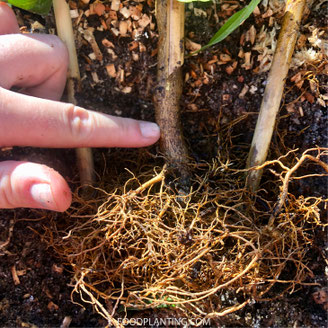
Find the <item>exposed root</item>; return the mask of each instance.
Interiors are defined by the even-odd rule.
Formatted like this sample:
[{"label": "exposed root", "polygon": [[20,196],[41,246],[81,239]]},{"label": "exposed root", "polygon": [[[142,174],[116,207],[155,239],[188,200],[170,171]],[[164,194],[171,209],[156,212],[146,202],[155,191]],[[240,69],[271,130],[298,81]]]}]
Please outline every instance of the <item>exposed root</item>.
[{"label": "exposed root", "polygon": [[[325,202],[322,198],[295,196],[287,191],[292,180],[303,179],[312,175],[296,177],[292,175],[308,160],[328,171],[323,159],[328,153],[327,149],[309,149],[297,161],[294,151],[274,161],[265,163],[262,168],[270,169],[282,183],[279,200],[261,198],[260,205],[253,199],[253,195],[244,188],[244,170],[234,169],[217,159],[210,164],[195,164],[196,173],[189,194],[177,196],[172,188],[164,182],[165,170],[144,168],[126,182],[124,186],[109,184],[97,199],[86,201],[76,197],[76,209],[61,221],[57,218],[51,228],[46,227],[45,240],[73,267],[75,286],[72,297],[79,294],[81,299],[94,305],[95,309],[113,325],[120,327],[117,317],[119,312],[135,309],[166,307],[184,314],[191,320],[196,317],[209,318],[220,317],[238,310],[254,300],[262,300],[270,297],[270,290],[277,284],[285,286],[282,293],[291,292],[303,284],[310,284],[305,280],[314,275],[307,264],[307,252],[314,238],[312,230],[325,224],[320,220],[320,206]],[[288,280],[283,274],[288,267]]]},{"label": "exposed root", "polygon": [[[288,187],[289,183],[292,178],[292,176],[295,172],[302,164],[305,160],[309,160],[314,162],[319,165],[324,169],[327,174],[328,172],[328,164],[327,164],[319,159],[319,158],[324,156],[328,156],[328,151],[324,149],[322,153],[320,149],[310,149],[303,153],[301,157],[297,162],[291,169],[287,169],[287,171],[284,178],[283,179],[283,184],[280,196],[279,195],[279,200],[276,206],[273,214],[271,218],[271,220],[280,212],[285,202],[286,198],[288,194]],[[315,176],[325,176],[325,174],[308,174],[306,178],[309,178]],[[311,155],[308,154],[308,152],[314,151],[317,150],[319,154],[315,157]],[[300,179],[305,178],[305,177],[304,175],[303,177],[299,177],[294,179]]]},{"label": "exposed root", "polygon": [[7,255],[13,255],[12,253],[7,250],[8,245],[9,245],[13,234],[15,222],[15,217],[14,217],[9,220],[9,225],[8,230],[7,237],[5,241],[0,240],[0,256]]}]

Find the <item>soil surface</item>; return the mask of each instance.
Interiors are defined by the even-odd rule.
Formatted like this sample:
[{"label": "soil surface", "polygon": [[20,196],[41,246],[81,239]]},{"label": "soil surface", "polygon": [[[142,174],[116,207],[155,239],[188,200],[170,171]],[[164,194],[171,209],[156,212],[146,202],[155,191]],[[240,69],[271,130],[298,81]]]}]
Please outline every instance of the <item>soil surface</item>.
[{"label": "soil surface", "polygon": [[[181,103],[181,114],[184,134],[191,155],[197,162],[209,161],[220,153],[223,142],[220,138],[222,130],[231,129],[232,142],[229,148],[234,157],[241,155],[235,168],[244,168],[246,160],[245,149],[249,149],[266,82],[268,68],[272,55],[271,36],[276,39],[281,21],[281,1],[272,1],[271,7],[264,2],[258,14],[254,14],[238,29],[221,43],[195,56],[186,57],[183,69],[185,83]],[[131,20],[131,26],[124,35],[124,27],[105,19],[113,12],[110,1],[101,15],[94,14],[93,0],[87,4],[71,1],[70,6],[76,15],[74,19],[78,54],[82,79],[81,89],[77,96],[79,106],[116,115],[154,121],[154,108],[152,102],[152,93],[156,83],[156,55],[158,38],[154,13],[153,1],[121,1],[121,7],[140,7],[140,18]],[[92,307],[75,298],[76,304],[71,301],[72,283],[72,269],[42,240],[42,234],[47,223],[47,212],[19,209],[0,211],[0,327],[101,327],[106,325],[106,321],[94,311]],[[324,69],[328,64],[326,58],[309,63],[305,62],[306,51],[323,52],[312,43],[315,28],[321,32],[319,38],[327,48],[327,1],[313,1],[312,6],[306,11],[300,34],[306,39],[299,41],[296,51],[298,60],[294,60],[286,82],[286,87],[269,157],[273,159],[285,154],[280,149],[299,149],[297,155],[310,148],[328,146],[327,123],[327,76]],[[253,302],[237,312],[211,321],[213,327],[324,327],[328,326],[327,313],[327,273],[328,242],[325,229],[315,231],[315,244],[309,246],[309,267],[315,275],[308,278],[308,283],[319,283],[316,287],[303,285],[292,293],[279,297],[283,287],[277,286],[271,290],[268,302]],[[221,1],[214,7],[212,2],[188,5],[186,17],[186,36],[196,44],[205,44],[218,29],[224,19],[230,16],[238,7],[238,1]],[[56,150],[14,147],[0,152],[0,159],[27,160],[46,164],[61,172],[74,189],[78,180],[74,150]],[[294,181],[290,188],[295,195],[311,196],[327,198],[327,178],[314,177]],[[41,24],[34,32],[47,32],[55,27],[52,14],[45,18],[17,10],[18,17],[27,30],[31,30],[36,20]],[[110,161],[112,150],[98,148],[94,153],[96,171],[101,174],[105,162],[120,166]],[[140,312],[140,317],[157,318],[171,316],[167,309]],[[90,29],[103,57],[97,60],[97,53],[81,31]],[[304,174],[323,172],[314,165],[303,168]],[[253,41],[250,35],[253,28],[264,36]],[[122,12],[116,10],[117,21],[129,21]],[[326,208],[322,207],[321,220],[327,222]],[[158,154],[157,145],[146,150],[152,154]],[[264,175],[264,180],[272,178],[269,171]],[[231,127],[231,122],[242,117],[244,118]],[[136,159],[142,150],[134,150]],[[135,24],[142,18],[148,23]],[[245,53],[250,53],[250,61],[245,57]]]}]

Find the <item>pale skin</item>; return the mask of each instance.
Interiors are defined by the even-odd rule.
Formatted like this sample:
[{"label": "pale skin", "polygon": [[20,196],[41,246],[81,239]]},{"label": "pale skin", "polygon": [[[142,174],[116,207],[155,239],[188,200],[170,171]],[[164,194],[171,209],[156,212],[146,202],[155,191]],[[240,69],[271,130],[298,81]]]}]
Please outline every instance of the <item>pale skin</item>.
[{"label": "pale skin", "polygon": [[[153,123],[124,118],[115,117],[77,107],[70,104],[59,102],[65,85],[68,62],[68,56],[66,48],[56,36],[35,34],[21,34],[13,11],[4,3],[0,2],[0,147],[15,146],[58,147],[62,148],[85,147],[143,147],[153,144],[159,139],[160,133],[158,126]],[[47,209],[57,211],[65,211],[71,204],[71,192],[65,180],[59,173],[44,165],[33,163],[13,161],[2,161],[0,165],[0,208],[13,208],[22,207]],[[21,88],[21,93],[10,91],[13,86]]]}]

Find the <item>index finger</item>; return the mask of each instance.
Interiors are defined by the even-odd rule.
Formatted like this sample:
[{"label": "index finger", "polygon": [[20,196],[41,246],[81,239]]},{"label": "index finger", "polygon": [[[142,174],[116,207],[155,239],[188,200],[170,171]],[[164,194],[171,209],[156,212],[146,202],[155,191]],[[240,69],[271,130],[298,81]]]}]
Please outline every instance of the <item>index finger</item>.
[{"label": "index finger", "polygon": [[92,111],[70,104],[38,98],[21,94],[15,93],[6,89],[0,88],[0,144],[3,146],[26,146],[49,147],[67,148],[80,147],[141,147],[150,145],[156,142],[159,138],[160,134],[159,127],[154,123],[141,121],[125,118],[116,117]]}]

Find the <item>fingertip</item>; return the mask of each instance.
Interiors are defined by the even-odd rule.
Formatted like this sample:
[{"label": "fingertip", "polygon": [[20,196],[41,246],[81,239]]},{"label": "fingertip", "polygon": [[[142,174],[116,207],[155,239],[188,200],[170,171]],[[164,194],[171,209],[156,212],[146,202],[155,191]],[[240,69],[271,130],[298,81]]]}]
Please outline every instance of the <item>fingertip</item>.
[{"label": "fingertip", "polygon": [[139,124],[141,135],[145,138],[152,140],[152,142],[156,142],[159,139],[160,135],[160,130],[159,126],[155,123],[152,122],[140,121]]},{"label": "fingertip", "polygon": [[59,173],[52,169],[44,165],[40,164],[25,162],[6,161],[0,163],[0,208],[17,208],[19,207],[44,209],[63,212],[70,206],[72,198],[70,190],[67,183]]},{"label": "fingertip", "polygon": [[[71,192],[67,183],[63,177],[58,172],[53,169],[41,164],[25,163],[25,166],[30,169],[25,171],[25,173],[20,173],[23,175],[22,180],[25,180],[25,194],[27,195],[26,199],[28,203],[27,207],[45,209],[59,212],[63,212],[69,208],[72,200]],[[24,184],[21,185],[24,189]],[[27,174],[28,170],[30,174]],[[30,197],[31,201],[28,201]]]},{"label": "fingertip", "polygon": [[20,33],[19,27],[17,22],[16,17],[13,11],[9,6],[9,5],[4,2],[0,2],[0,35],[5,34]]},{"label": "fingertip", "polygon": [[72,197],[70,189],[67,183],[63,177],[57,172],[54,170],[48,167],[49,171],[50,181],[51,191],[52,193],[55,206],[54,210],[59,212],[63,212],[67,210],[70,206],[72,201]]},{"label": "fingertip", "polygon": [[[30,169],[30,176],[25,173],[26,185],[26,190],[29,184],[29,189],[27,192],[32,200],[26,207],[45,209],[59,212],[63,212],[69,208],[72,200],[71,192],[67,183],[63,177],[58,172],[53,169],[41,164],[26,163],[26,166],[33,167],[34,172]],[[28,200],[28,196],[25,198]]]},{"label": "fingertip", "polygon": [[[120,118],[111,117],[116,121],[119,122],[118,125],[120,128],[113,141],[116,140],[109,147],[126,147],[131,148],[146,147],[152,145],[158,141],[160,137],[160,130],[159,126],[155,123],[147,121],[143,121],[120,117]],[[110,132],[114,138],[115,131]]]},{"label": "fingertip", "polygon": [[146,147],[152,145],[158,141],[160,137],[160,128],[156,123],[123,117],[119,117],[96,112],[80,108],[75,108],[72,115],[68,115],[67,121],[72,123],[67,125],[74,128],[69,129],[73,138],[78,139],[74,146],[77,147],[112,147],[133,148]]}]

